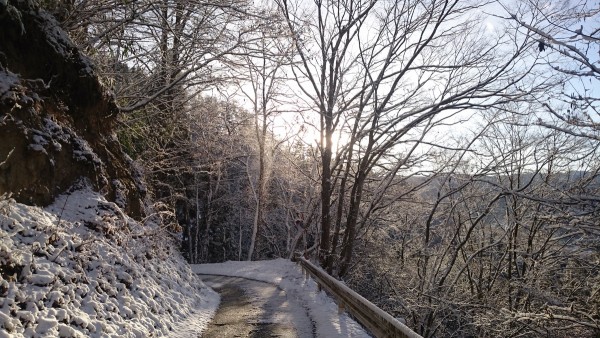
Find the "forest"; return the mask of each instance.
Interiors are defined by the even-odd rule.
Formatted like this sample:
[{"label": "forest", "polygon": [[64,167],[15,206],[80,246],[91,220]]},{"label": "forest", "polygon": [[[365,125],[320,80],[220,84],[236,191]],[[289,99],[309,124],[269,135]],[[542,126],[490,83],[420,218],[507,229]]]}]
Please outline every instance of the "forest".
[{"label": "forest", "polygon": [[94,61],[103,85],[110,90],[118,106],[117,138],[148,184],[145,199],[190,263],[288,258],[298,251],[425,337],[599,337],[600,329],[600,6],[595,1],[497,0],[279,0],[250,2],[245,0],[67,0],[41,0],[41,5],[55,17],[77,47]]}]

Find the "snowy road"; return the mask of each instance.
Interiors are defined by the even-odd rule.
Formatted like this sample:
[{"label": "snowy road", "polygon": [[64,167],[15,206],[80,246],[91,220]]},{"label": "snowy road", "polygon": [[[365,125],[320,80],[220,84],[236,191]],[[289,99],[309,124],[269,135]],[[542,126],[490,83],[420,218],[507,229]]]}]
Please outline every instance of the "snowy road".
[{"label": "snowy road", "polygon": [[221,303],[214,318],[202,336],[207,338],[238,337],[278,337],[303,338],[313,337],[314,325],[303,307],[292,299],[282,290],[271,284],[242,278],[211,275],[200,275],[203,281],[221,294]]},{"label": "snowy road", "polygon": [[[253,306],[263,308],[254,301],[260,293],[263,297],[276,299],[275,294],[285,295],[285,299],[279,301],[282,308],[289,308],[289,310],[278,312],[280,310],[257,310],[261,314],[257,316],[265,322],[271,321],[286,326],[294,326],[293,337],[346,338],[367,338],[371,337],[362,327],[345,313],[339,314],[335,301],[326,295],[326,293],[318,289],[317,284],[311,279],[305,278],[300,267],[289,259],[279,259],[260,261],[231,261],[220,263],[199,264],[191,265],[193,271],[201,276],[212,275],[238,277],[265,282],[270,289],[262,289],[263,285],[257,289],[241,287],[242,293]],[[258,333],[251,333],[247,331],[245,335],[240,335],[236,337],[269,337],[269,335],[263,336]],[[219,291],[218,283],[225,284],[217,281],[213,285]],[[242,322],[253,321],[249,319],[241,319]],[[219,337],[231,337],[228,335],[215,335]],[[212,323],[224,324],[217,320]],[[254,330],[258,329],[258,325],[254,325]],[[179,335],[172,338],[179,338],[184,336]],[[226,325],[218,325],[221,329]],[[210,278],[206,278],[207,284]],[[206,328],[201,332],[207,332]],[[272,334],[280,334],[276,332]]]}]

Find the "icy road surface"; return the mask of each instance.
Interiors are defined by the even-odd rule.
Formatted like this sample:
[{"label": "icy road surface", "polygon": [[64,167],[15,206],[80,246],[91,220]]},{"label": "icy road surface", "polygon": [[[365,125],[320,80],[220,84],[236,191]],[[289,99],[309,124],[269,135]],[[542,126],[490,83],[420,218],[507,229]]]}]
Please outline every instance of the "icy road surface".
[{"label": "icy road surface", "polygon": [[212,275],[200,275],[203,281],[221,294],[221,303],[214,318],[202,336],[208,338],[237,337],[269,337],[310,338],[314,337],[314,325],[309,316],[306,309],[289,297],[283,290],[272,284],[242,278]]}]

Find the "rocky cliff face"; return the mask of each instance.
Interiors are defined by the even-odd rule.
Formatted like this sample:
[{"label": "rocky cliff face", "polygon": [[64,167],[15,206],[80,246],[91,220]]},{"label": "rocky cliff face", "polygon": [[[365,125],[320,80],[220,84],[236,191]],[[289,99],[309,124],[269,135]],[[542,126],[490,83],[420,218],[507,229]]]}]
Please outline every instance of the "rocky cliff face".
[{"label": "rocky cliff face", "polygon": [[81,54],[51,16],[42,10],[32,0],[0,1],[0,194],[9,193],[19,202],[38,205],[47,205],[59,194],[83,178],[91,183],[94,188],[134,216],[142,216],[144,189],[131,161],[122,151],[113,131],[118,111],[113,98],[102,86],[89,59]]}]

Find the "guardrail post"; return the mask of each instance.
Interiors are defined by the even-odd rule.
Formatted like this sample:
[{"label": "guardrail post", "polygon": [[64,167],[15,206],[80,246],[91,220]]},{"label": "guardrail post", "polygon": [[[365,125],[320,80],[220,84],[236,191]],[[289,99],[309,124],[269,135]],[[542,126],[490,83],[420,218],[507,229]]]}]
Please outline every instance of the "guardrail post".
[{"label": "guardrail post", "polygon": [[338,299],[338,315],[341,315],[345,310],[345,306],[341,299]]}]

